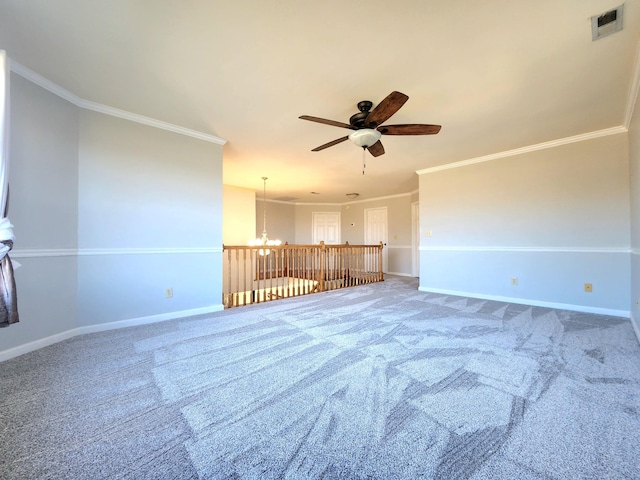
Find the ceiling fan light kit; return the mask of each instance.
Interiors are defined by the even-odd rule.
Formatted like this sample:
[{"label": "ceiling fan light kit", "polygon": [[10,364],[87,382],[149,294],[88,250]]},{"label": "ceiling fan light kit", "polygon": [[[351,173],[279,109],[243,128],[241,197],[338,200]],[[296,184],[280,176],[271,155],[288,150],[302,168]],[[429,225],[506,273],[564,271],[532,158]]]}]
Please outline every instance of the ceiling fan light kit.
[{"label": "ceiling fan light kit", "polygon": [[371,146],[377,142],[382,135],[380,131],[366,128],[358,130],[349,135],[349,139],[357,146],[366,148]]},{"label": "ceiling fan light kit", "polygon": [[401,92],[393,91],[372,110],[373,102],[366,100],[360,101],[357,105],[359,112],[351,116],[348,124],[332,120],[305,115],[298,117],[301,119],[332,126],[354,130],[350,135],[339,138],[315,148],[311,151],[320,151],[350,139],[355,145],[369,151],[372,156],[377,157],[386,153],[380,139],[382,135],[431,135],[436,134],[442,129],[440,125],[421,124],[381,125],[386,121],[402,107],[409,97]]}]

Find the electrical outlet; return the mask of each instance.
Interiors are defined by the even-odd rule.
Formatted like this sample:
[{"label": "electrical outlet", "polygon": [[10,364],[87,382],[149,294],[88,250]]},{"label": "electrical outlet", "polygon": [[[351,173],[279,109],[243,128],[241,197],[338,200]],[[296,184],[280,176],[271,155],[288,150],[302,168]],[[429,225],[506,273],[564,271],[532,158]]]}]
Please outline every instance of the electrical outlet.
[{"label": "electrical outlet", "polygon": [[430,230],[426,230],[424,235],[426,236],[424,237],[431,237],[432,235],[432,231]]},{"label": "electrical outlet", "polygon": [[172,298],[173,296],[173,289],[170,287],[169,287],[165,289],[165,298]]},{"label": "electrical outlet", "polygon": [[517,286],[518,284],[518,278],[516,277],[511,277],[511,285],[513,286]]},{"label": "electrical outlet", "polygon": [[592,285],[591,283],[585,283],[584,286],[584,291],[588,293],[592,293],[593,290]]}]

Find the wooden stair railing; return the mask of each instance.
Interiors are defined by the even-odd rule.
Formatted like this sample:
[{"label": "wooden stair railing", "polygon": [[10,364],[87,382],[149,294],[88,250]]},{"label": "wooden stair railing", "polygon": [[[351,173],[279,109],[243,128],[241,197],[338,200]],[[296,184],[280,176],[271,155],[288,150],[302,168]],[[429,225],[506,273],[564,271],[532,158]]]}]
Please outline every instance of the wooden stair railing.
[{"label": "wooden stair railing", "polygon": [[320,292],[375,282],[383,281],[382,262],[382,242],[378,245],[351,245],[347,243],[339,245],[328,245],[321,242],[314,245],[285,245],[264,247],[244,246],[223,246],[223,305],[228,308]]}]

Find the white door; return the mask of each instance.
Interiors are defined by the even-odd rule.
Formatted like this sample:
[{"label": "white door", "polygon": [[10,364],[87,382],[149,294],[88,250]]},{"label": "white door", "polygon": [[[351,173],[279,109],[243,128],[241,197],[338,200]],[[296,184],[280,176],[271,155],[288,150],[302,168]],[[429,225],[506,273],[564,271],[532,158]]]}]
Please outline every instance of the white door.
[{"label": "white door", "polygon": [[313,242],[315,245],[322,241],[326,244],[340,244],[340,212],[312,212]]},{"label": "white door", "polygon": [[420,273],[420,256],[419,252],[420,240],[419,209],[419,204],[420,203],[416,202],[412,204],[411,218],[412,220],[412,273],[413,277],[419,277]]},{"label": "white door", "polygon": [[378,245],[381,241],[384,245],[383,252],[383,266],[382,264],[383,273],[387,273],[388,256],[387,241],[388,235],[387,212],[387,207],[381,207],[379,208],[365,209],[365,245]]}]

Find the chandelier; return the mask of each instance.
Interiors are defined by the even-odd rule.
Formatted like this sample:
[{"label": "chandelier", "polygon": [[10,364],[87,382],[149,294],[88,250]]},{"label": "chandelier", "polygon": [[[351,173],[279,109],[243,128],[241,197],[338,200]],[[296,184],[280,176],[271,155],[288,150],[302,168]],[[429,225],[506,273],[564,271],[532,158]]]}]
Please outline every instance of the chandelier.
[{"label": "chandelier", "polygon": [[[277,246],[281,245],[281,240],[269,240],[267,235],[266,222],[266,181],[269,177],[262,177],[263,183],[263,230],[261,238],[258,238],[249,242],[250,246],[258,247]],[[263,256],[270,254],[270,250],[265,248],[259,249],[259,255]]]}]

